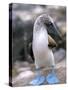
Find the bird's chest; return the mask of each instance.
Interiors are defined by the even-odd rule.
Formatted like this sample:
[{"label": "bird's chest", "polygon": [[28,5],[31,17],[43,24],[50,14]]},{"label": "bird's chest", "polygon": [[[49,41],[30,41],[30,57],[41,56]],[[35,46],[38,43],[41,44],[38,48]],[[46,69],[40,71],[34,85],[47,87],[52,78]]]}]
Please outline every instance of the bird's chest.
[{"label": "bird's chest", "polygon": [[34,50],[35,48],[38,52],[38,49],[40,53],[40,51],[43,52],[45,51],[43,50],[47,48],[48,41],[48,38],[47,33],[43,32],[45,31],[41,31],[37,33],[36,33],[34,37],[33,44]]}]

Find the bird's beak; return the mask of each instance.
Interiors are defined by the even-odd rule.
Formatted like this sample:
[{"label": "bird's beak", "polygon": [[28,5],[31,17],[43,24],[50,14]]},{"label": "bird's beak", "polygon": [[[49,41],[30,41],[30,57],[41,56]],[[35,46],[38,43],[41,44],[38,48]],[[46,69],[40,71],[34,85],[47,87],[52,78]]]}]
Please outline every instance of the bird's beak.
[{"label": "bird's beak", "polygon": [[48,36],[48,45],[51,49],[52,48],[57,46],[57,44],[53,38],[49,35]]},{"label": "bird's beak", "polygon": [[54,39],[56,43],[59,43],[60,40],[62,40],[60,33],[57,27],[54,23],[49,24],[51,25],[46,25],[47,31],[50,36]]}]

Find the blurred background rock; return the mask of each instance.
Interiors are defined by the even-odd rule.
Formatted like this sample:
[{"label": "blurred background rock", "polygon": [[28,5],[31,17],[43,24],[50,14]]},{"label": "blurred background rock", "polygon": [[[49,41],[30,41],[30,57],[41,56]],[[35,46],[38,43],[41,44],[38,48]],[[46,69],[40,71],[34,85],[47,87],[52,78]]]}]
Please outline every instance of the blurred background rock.
[{"label": "blurred background rock", "polygon": [[[62,38],[62,40],[58,42],[58,47],[54,49],[54,54],[56,63],[57,63],[63,60],[65,61],[66,53],[66,7],[62,6],[45,5],[41,5],[27,4],[12,4],[11,6],[10,4],[9,11],[9,18],[10,22],[12,19],[12,60],[13,68],[12,72],[13,76],[14,78],[14,76],[19,74],[18,72],[18,68],[19,70],[22,66],[20,62],[23,62],[26,67],[29,66],[27,67],[31,66],[28,64],[32,63],[33,65],[34,59],[32,50],[32,46],[31,48],[32,44],[33,32],[33,26],[35,21],[37,17],[38,16],[45,13],[46,14],[50,15],[53,19],[56,24]],[[63,64],[65,65],[64,62]]]}]

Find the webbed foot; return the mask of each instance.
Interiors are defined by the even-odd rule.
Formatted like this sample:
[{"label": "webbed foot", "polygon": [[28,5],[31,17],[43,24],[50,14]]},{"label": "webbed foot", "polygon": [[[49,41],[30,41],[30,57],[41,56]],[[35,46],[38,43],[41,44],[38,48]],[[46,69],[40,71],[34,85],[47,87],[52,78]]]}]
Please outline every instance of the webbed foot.
[{"label": "webbed foot", "polygon": [[57,77],[55,73],[51,73],[47,75],[49,76],[46,77],[46,79],[49,85],[50,84],[58,84],[59,83],[59,79]]},{"label": "webbed foot", "polygon": [[45,82],[46,78],[44,76],[40,75],[39,75],[35,77],[34,80],[33,80],[29,83],[32,85],[41,85]]}]

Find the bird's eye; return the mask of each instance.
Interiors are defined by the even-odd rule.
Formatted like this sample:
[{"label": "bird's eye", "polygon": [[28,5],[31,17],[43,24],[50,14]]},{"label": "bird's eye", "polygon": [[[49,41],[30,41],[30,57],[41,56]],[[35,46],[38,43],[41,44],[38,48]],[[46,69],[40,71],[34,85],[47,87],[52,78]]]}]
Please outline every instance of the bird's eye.
[{"label": "bird's eye", "polygon": [[47,23],[50,25],[53,23],[51,22]]},{"label": "bird's eye", "polygon": [[48,26],[53,24],[51,23],[53,22],[49,22],[47,20],[44,24]]}]

